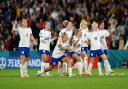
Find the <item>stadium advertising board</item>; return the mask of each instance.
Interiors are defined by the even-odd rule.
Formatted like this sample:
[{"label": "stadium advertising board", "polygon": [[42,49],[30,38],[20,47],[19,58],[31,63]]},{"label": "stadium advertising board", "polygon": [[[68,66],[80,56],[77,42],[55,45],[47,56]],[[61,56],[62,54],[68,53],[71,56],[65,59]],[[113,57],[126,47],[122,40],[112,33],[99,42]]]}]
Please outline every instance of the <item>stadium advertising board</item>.
[{"label": "stadium advertising board", "polygon": [[[0,69],[13,68],[19,68],[20,66],[20,60],[18,56],[13,56],[15,57],[0,57]],[[29,67],[32,68],[40,68],[41,60],[40,62],[40,57],[31,57],[31,59],[29,63]]]}]

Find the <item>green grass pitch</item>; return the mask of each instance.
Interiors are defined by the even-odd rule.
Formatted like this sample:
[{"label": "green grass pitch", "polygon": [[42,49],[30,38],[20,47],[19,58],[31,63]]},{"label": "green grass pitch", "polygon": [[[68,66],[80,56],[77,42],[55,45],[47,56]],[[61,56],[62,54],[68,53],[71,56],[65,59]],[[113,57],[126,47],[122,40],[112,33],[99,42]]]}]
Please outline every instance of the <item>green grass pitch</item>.
[{"label": "green grass pitch", "polygon": [[97,70],[93,70],[94,75],[90,76],[81,76],[83,77],[78,76],[72,77],[70,78],[66,76],[65,77],[57,76],[56,74],[56,70],[51,71],[52,77],[36,77],[35,75],[37,71],[37,69],[29,69],[29,72],[30,78],[22,79],[19,76],[19,69],[3,69],[5,70],[0,69],[0,89],[128,89],[128,69],[114,69],[115,75],[111,76],[98,76],[98,72]]}]

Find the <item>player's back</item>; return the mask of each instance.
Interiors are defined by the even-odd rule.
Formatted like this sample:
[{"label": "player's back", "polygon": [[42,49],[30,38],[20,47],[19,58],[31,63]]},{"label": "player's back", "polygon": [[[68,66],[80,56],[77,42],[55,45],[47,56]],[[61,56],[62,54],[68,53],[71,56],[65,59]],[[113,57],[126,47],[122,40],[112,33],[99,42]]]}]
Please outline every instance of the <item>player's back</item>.
[{"label": "player's back", "polygon": [[60,39],[58,39],[57,43],[53,52],[52,57],[57,58],[58,58],[64,55],[64,51],[59,48],[59,44],[60,45],[63,47],[67,47],[69,45],[68,42],[62,42],[62,40]]}]

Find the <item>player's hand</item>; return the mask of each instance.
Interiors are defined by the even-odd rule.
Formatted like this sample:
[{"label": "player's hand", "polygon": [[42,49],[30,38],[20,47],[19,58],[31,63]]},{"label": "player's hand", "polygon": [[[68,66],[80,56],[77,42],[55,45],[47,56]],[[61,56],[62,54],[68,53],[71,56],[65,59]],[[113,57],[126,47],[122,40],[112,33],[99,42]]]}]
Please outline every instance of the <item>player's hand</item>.
[{"label": "player's hand", "polygon": [[54,36],[53,39],[53,41],[57,39],[57,36]]}]

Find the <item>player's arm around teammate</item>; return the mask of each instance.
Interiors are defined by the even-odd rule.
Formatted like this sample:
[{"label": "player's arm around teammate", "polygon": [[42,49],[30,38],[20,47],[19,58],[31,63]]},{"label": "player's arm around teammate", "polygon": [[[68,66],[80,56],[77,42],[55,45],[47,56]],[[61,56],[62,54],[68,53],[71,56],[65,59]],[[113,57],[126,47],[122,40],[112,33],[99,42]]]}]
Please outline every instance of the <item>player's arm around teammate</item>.
[{"label": "player's arm around teammate", "polygon": [[68,65],[70,73],[70,76],[72,76],[71,62],[70,60],[66,59],[65,50],[66,50],[69,48],[67,47],[68,43],[68,39],[69,41],[67,34],[65,33],[64,32],[57,42],[57,44],[54,50],[52,55],[52,59],[50,63],[50,66],[46,68],[44,68],[44,70],[38,73],[37,72],[37,76],[40,76],[41,74],[45,74],[44,73],[53,69],[53,66],[57,65],[59,61],[64,62],[66,62]]}]

